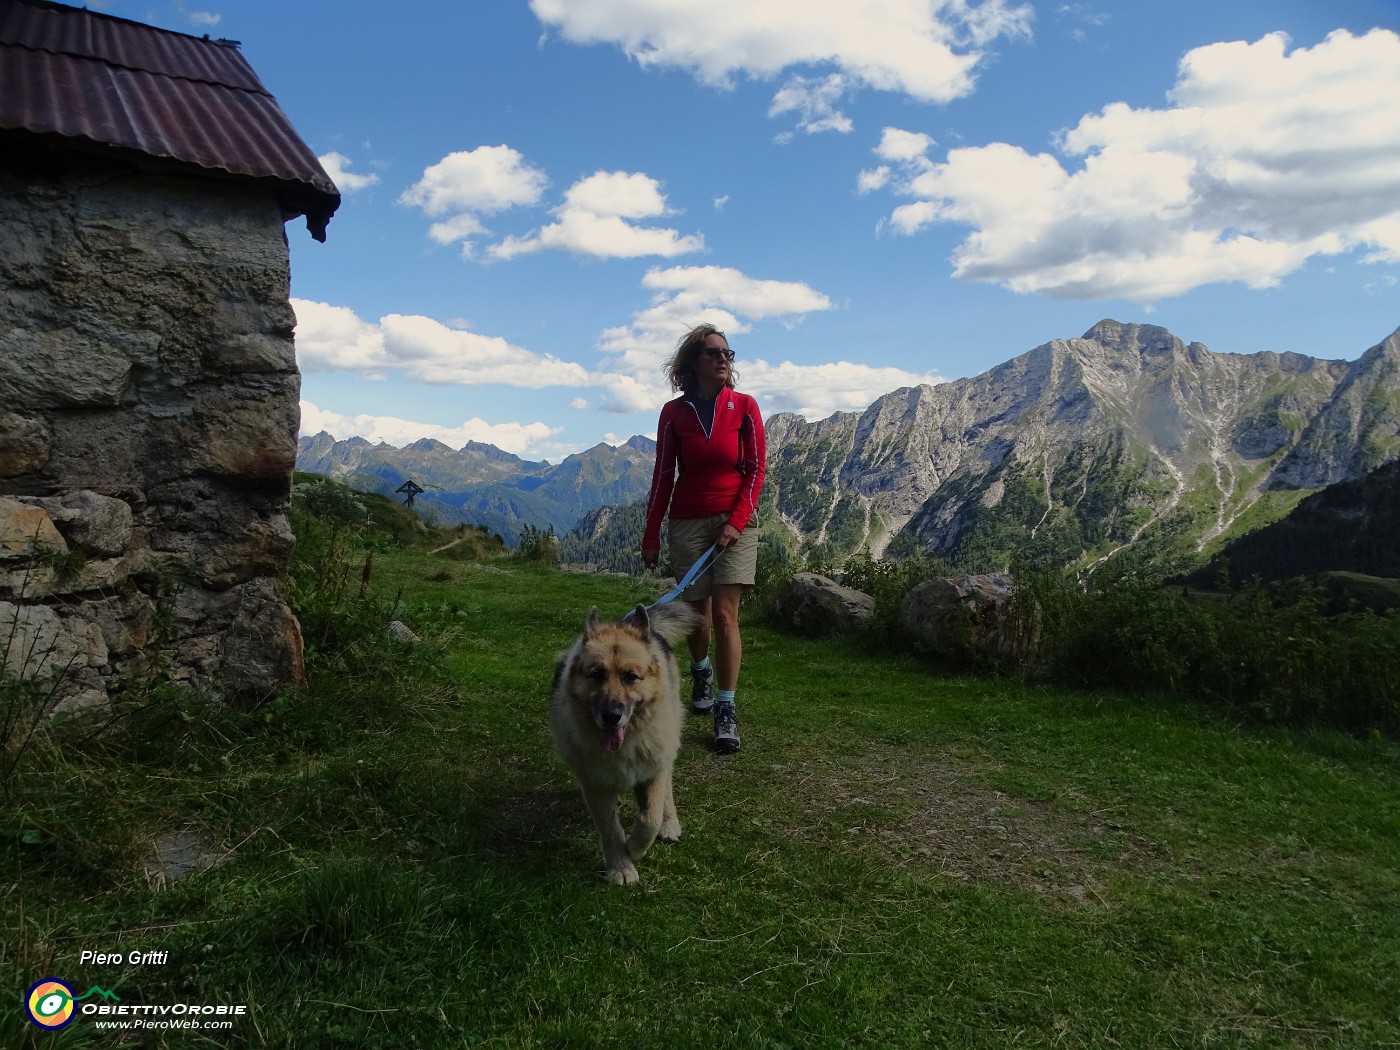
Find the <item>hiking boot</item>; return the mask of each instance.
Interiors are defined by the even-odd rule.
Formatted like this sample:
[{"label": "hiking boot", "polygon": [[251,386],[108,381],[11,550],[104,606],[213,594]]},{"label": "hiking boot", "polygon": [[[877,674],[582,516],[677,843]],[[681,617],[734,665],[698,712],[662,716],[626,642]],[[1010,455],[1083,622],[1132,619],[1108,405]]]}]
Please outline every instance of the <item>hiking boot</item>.
[{"label": "hiking boot", "polygon": [[714,746],[719,753],[732,753],[740,750],[740,740],[734,703],[719,703],[714,706]]},{"label": "hiking boot", "polygon": [[709,712],[714,704],[712,685],[714,672],[713,667],[699,670],[691,668],[692,682],[691,707],[693,712],[700,714]]}]

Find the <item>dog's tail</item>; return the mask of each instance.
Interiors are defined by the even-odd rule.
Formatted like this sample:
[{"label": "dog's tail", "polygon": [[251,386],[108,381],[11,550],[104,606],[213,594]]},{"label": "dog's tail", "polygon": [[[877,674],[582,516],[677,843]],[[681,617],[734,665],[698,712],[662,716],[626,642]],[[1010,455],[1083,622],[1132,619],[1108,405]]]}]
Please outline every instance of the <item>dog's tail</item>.
[{"label": "dog's tail", "polygon": [[674,602],[649,608],[640,604],[624,617],[622,622],[636,626],[645,634],[655,635],[668,645],[674,645],[703,621],[703,616],[687,603]]}]

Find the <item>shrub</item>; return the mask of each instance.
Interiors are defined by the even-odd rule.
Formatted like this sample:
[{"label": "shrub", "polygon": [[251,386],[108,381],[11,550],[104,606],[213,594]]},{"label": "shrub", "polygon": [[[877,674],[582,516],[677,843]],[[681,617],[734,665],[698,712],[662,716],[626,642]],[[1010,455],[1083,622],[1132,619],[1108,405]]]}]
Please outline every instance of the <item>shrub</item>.
[{"label": "shrub", "polygon": [[559,542],[552,525],[543,530],[531,525],[524,525],[516,551],[516,556],[523,560],[544,565],[555,566],[559,565]]},{"label": "shrub", "polygon": [[[1377,613],[1358,607],[1337,616],[1324,589],[1303,579],[1268,585],[1256,582],[1222,596],[1168,586],[1154,573],[1133,570],[1101,571],[1088,588],[1071,572],[1036,571],[1019,564],[1010,570],[1017,588],[1006,630],[1016,635],[1004,649],[1017,655],[1015,663],[983,661],[970,670],[1014,673],[1021,677],[1077,687],[1191,698],[1217,704],[1252,722],[1279,724],[1322,724],[1360,733],[1375,731],[1400,736],[1400,611]],[[925,580],[952,573],[938,558],[922,555],[895,562],[875,559],[866,550],[847,561],[840,582],[874,596],[877,608],[866,629],[874,645],[902,647],[898,616],[909,589]],[[834,575],[828,566],[808,566],[809,570]]]},{"label": "shrub", "polygon": [[1321,723],[1353,731],[1400,733],[1400,615],[1353,611],[1340,616],[1325,615],[1327,596],[1320,588],[1300,579],[1271,587],[1256,582],[1223,596],[1179,592],[1150,577],[1123,576],[1099,582],[1092,591],[1080,592],[1040,580],[1032,587],[1046,598],[1046,631],[1040,671],[1050,679],[1074,685],[1182,695],[1219,703],[1255,722],[1292,724]]},{"label": "shrub", "polygon": [[843,585],[870,595],[875,599],[875,613],[867,623],[867,632],[876,643],[895,640],[900,612],[905,597],[915,586],[926,581],[951,574],[953,570],[941,559],[923,552],[895,561],[875,558],[867,547],[849,559],[838,576]]}]

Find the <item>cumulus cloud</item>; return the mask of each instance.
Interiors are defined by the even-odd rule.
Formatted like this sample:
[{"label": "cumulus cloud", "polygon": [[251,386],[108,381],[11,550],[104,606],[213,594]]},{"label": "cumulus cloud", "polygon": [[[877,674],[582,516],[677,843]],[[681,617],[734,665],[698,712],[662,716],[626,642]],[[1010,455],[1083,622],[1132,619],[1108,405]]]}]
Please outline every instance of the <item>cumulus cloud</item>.
[{"label": "cumulus cloud", "polygon": [[452,153],[425,169],[422,177],[399,197],[400,203],[420,208],[427,216],[439,220],[430,228],[430,236],[439,243],[447,244],[462,240],[465,255],[474,249],[471,238],[488,232],[479,216],[495,214],[514,207],[535,205],[542,197],[549,180],[543,171],[527,162],[519,152],[509,146],[499,145]]},{"label": "cumulus cloud", "polygon": [[695,324],[707,322],[734,336],[751,331],[753,322],[776,318],[793,325],[808,313],[832,309],[832,303],[826,296],[803,283],[752,278],[736,269],[716,266],[651,268],[642,279],[643,287],[653,292],[651,303],[634,315],[630,323],[603,331],[598,345],[606,365],[595,378],[609,395],[600,407],[617,412],[650,411],[672,395],[661,374],[661,367],[674,351],[678,339]]},{"label": "cumulus cloud", "polygon": [[383,442],[399,448],[423,438],[431,438],[458,449],[473,441],[487,443],[518,456],[536,457],[555,451],[551,440],[561,433],[561,428],[552,428],[542,422],[491,424],[478,418],[467,420],[455,427],[411,421],[392,416],[346,415],[321,409],[310,401],[302,400],[300,433],[309,436],[325,431],[340,441],[359,436],[373,443]]},{"label": "cumulus cloud", "polygon": [[654,268],[643,277],[643,286],[653,293],[650,304],[636,313],[630,323],[604,331],[597,343],[605,361],[593,380],[606,393],[598,408],[618,413],[655,412],[661,403],[674,396],[660,372],[682,335],[696,324],[708,321],[724,331],[739,355],[736,362],[741,388],[757,397],[765,411],[790,411],[818,420],[838,411],[859,411],[884,394],[901,387],[944,381],[935,373],[922,374],[843,361],[806,365],[785,361],[775,365],[747,349],[759,322],[774,321],[790,328],[802,322],[806,315],[835,308],[829,297],[804,283],[754,278],[736,269],[714,266]]},{"label": "cumulus cloud", "polygon": [[597,172],[577,182],[566,191],[563,202],[552,211],[559,220],[523,237],[509,237],[487,250],[490,258],[505,259],[542,250],[560,250],[601,258],[630,258],[653,255],[671,257],[704,249],[701,235],[681,235],[676,229],[635,225],[635,221],[672,215],[658,182],[643,173]]},{"label": "cumulus cloud", "polygon": [[862,170],[857,177],[857,191],[863,195],[887,187],[895,177],[891,164],[903,170],[902,177],[906,185],[917,175],[930,169],[933,163],[927,158],[927,151],[937,144],[931,137],[923,133],[911,132],[892,127],[885,127],[880,142],[873,151],[881,159],[890,163],[882,164],[873,169]]},{"label": "cumulus cloud", "polygon": [[679,336],[699,322],[712,322],[725,331],[747,332],[750,328],[749,322],[774,318],[798,319],[808,313],[832,309],[832,304],[826,296],[803,283],[751,278],[737,269],[715,266],[651,268],[643,277],[643,287],[653,292],[651,304],[637,313],[629,324],[605,331],[599,347],[632,374],[658,369],[674,349]]},{"label": "cumulus cloud", "polygon": [[1239,282],[1258,289],[1273,286],[1313,257],[1361,250],[1367,262],[1400,263],[1400,34],[1378,28],[1360,37],[1339,29],[1314,47],[1289,50],[1287,37],[1277,32],[1254,42],[1219,43],[1193,50],[1184,57],[1165,109],[1137,109],[1115,102],[1057,136],[1057,150],[1083,162],[1068,170],[1059,157],[1004,143],[950,150],[941,164],[909,149],[903,157],[890,157],[901,139],[884,138],[877,152],[898,168],[886,184],[914,200],[895,209],[884,226],[908,235],[934,223],[957,223],[973,229],[952,256],[955,276],[1064,299],[1126,298],[1146,303],[1210,283]]},{"label": "cumulus cloud", "polygon": [[670,0],[666,3],[639,3],[634,0],[531,0],[531,8],[542,23],[575,44],[615,44],[643,67],[680,67],[707,84],[729,88],[738,76],[771,79],[791,68],[834,67],[834,73],[824,78],[793,78],[779,91],[770,114],[800,113],[803,131],[840,130],[846,118],[835,109],[835,98],[861,87],[898,92],[924,102],[945,102],[967,95],[973,88],[975,68],[994,39],[1029,37],[1032,7],[1000,0],[941,0],[845,0],[841,3],[812,3],[807,0]]},{"label": "cumulus cloud", "polygon": [[343,194],[351,194],[376,184],[381,180],[377,174],[360,174],[349,171],[352,160],[341,153],[333,151],[317,158],[322,167]]},{"label": "cumulus cloud", "polygon": [[[600,258],[632,258],[651,255],[671,257],[704,249],[704,240],[699,234],[683,235],[673,228],[641,225],[637,221],[673,215],[658,181],[642,173],[599,171],[573,184],[552,212],[557,220],[523,236],[509,235],[486,248],[481,257],[500,261],[551,249]],[[482,218],[514,208],[539,205],[549,181],[546,174],[509,146],[483,146],[474,150],[454,153],[426,169],[421,179],[401,195],[399,202],[417,207],[434,220],[428,234],[438,244],[461,243],[464,257],[477,255],[477,240],[492,234]]]},{"label": "cumulus cloud", "polygon": [[881,139],[874,151],[881,159],[892,162],[898,162],[918,168],[924,167],[928,150],[937,143],[925,133],[911,132],[893,127],[883,128]]},{"label": "cumulus cloud", "polygon": [[384,367],[388,360],[381,333],[377,325],[364,323],[350,308],[313,301],[294,298],[290,300],[297,318],[295,341],[298,364],[302,372],[346,372],[371,373]]},{"label": "cumulus cloud", "polygon": [[760,359],[747,365],[742,372],[743,388],[757,397],[765,411],[793,412],[812,420],[822,419],[838,411],[862,411],[878,398],[899,388],[945,382],[944,378],[935,373],[918,374],[891,367],[875,367],[844,361],[814,365],[799,365],[788,361],[774,366]]},{"label": "cumulus cloud", "polygon": [[304,372],[354,371],[368,378],[381,378],[391,370],[415,381],[437,384],[481,385],[498,384],[530,389],[587,384],[589,374],[581,366],[514,346],[505,340],[449,326],[422,315],[388,314],[375,323],[364,322],[348,308],[308,300],[292,299],[298,322],[296,340],[298,363]]},{"label": "cumulus cloud", "polygon": [[[790,326],[799,323],[809,313],[833,309],[831,299],[804,283],[753,278],[736,269],[714,266],[651,268],[643,278],[643,287],[653,292],[650,304],[635,314],[630,323],[603,331],[598,344],[605,362],[593,379],[606,392],[600,408],[618,413],[652,411],[673,395],[660,372],[673,352],[680,337],[697,323],[711,322],[737,341],[758,322],[773,319]],[[753,389],[748,369],[765,366],[741,359],[738,365],[745,390]]]}]

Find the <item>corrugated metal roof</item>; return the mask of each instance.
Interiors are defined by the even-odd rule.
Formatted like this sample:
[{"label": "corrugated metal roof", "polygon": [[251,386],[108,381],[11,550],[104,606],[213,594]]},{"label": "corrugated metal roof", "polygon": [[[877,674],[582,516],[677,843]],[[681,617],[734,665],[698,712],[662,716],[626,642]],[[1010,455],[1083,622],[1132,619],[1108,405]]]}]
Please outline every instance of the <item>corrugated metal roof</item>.
[{"label": "corrugated metal roof", "polygon": [[0,0],[0,128],[60,136],[75,143],[113,147],[240,177],[275,180],[288,217],[304,213],[313,236],[324,241],[325,226],[340,203],[339,191],[233,42],[202,39],[43,0]]}]

